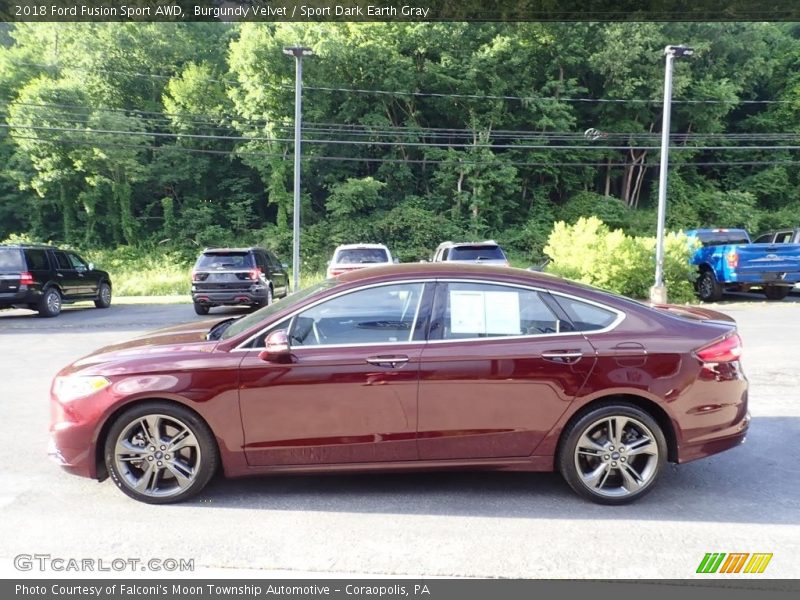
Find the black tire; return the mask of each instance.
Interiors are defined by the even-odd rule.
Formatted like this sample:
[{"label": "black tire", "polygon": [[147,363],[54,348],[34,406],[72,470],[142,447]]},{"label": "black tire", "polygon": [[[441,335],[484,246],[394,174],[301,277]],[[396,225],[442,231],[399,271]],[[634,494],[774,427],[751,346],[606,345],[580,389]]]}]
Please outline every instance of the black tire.
[{"label": "black tire", "polygon": [[[666,462],[667,444],[661,427],[651,416],[634,405],[623,402],[608,402],[594,407],[571,424],[562,434],[557,460],[559,471],[573,490],[581,496],[594,502],[609,505],[625,504],[640,498],[653,488]],[[612,419],[614,428],[621,425],[622,430],[619,435],[610,434]],[[614,446],[614,437],[622,442],[622,446]],[[578,452],[579,443],[588,450]],[[593,483],[595,479],[599,480],[597,486]]]},{"label": "black tire", "polygon": [[711,270],[705,269],[707,270],[702,271],[697,282],[697,290],[699,298],[706,302],[713,302],[718,301],[722,298],[723,292],[722,286],[718,283],[714,274]]},{"label": "black tire", "polygon": [[786,286],[768,285],[770,286],[765,286],[764,291],[765,296],[769,300],[777,301],[785,299],[791,290],[792,287]]},{"label": "black tire", "polygon": [[50,287],[45,290],[37,305],[36,309],[41,317],[49,318],[58,316],[61,312],[62,308],[62,298],[58,289],[54,287]]},{"label": "black tire", "polygon": [[106,282],[101,282],[98,291],[98,295],[94,302],[96,308],[100,308],[102,309],[110,307],[111,304],[112,294],[111,286]]},{"label": "black tire", "polygon": [[[104,444],[104,460],[108,473],[118,488],[133,499],[150,504],[167,504],[186,500],[200,492],[209,482],[219,466],[219,454],[215,439],[207,424],[192,411],[182,406],[165,402],[147,402],[128,409],[116,418],[109,431]],[[180,438],[176,433],[184,428],[191,434],[191,445],[178,449],[176,454],[170,456],[169,444]],[[142,423],[148,425],[158,421],[158,446],[154,445],[148,448],[151,437],[145,434]],[[117,460],[115,453],[118,441],[126,440],[128,448],[135,448],[134,452],[124,453],[125,460]],[[179,478],[173,474],[177,470],[185,477],[184,487],[178,484]],[[145,482],[144,492],[134,489],[135,483]],[[141,461],[135,461],[130,458],[139,455],[143,457]],[[131,440],[142,442],[142,446],[134,445]],[[149,449],[156,448],[157,455]],[[141,465],[148,466],[146,471]]]},{"label": "black tire", "polygon": [[209,313],[210,307],[209,305],[200,304],[195,302],[194,305],[194,309],[197,315],[206,315]]}]

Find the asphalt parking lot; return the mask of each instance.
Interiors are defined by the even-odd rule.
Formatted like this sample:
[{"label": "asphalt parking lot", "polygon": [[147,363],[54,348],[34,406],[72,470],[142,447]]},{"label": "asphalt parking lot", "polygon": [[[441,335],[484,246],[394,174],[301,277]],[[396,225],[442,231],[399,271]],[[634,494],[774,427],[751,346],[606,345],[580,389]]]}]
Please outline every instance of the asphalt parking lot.
[{"label": "asphalt parking lot", "polygon": [[758,295],[729,297],[717,307],[737,319],[745,347],[744,366],[751,383],[752,430],[744,446],[709,459],[667,469],[657,489],[639,503],[623,507],[601,507],[579,500],[556,474],[470,473],[338,476],[286,476],[241,480],[216,480],[197,498],[183,505],[151,506],[131,501],[107,482],[101,484],[65,474],[47,459],[48,391],[51,378],[61,367],[98,347],[163,326],[199,319],[189,305],[114,305],[107,310],[69,308],[57,319],[42,319],[27,311],[0,311],[0,420],[4,431],[0,445],[0,573],[6,576],[26,575],[13,570],[13,557],[22,553],[72,558],[194,558],[197,569],[212,575],[295,573],[436,576],[690,578],[706,552],[770,552],[775,554],[764,576],[796,579],[800,574],[800,378],[797,356],[800,333],[800,297],[766,303]]}]

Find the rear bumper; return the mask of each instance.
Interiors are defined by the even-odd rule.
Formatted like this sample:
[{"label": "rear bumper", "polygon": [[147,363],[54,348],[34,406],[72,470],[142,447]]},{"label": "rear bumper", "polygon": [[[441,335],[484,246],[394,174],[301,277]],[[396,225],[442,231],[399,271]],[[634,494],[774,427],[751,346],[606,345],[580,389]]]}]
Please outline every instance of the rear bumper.
[{"label": "rear bumper", "polygon": [[40,290],[29,289],[27,288],[12,292],[0,292],[0,306],[25,305],[38,303],[42,295]]},{"label": "rear bumper", "polygon": [[749,428],[750,420],[749,411],[742,420],[733,427],[734,433],[721,437],[710,439],[681,448],[679,453],[678,462],[684,463],[707,457],[733,448],[744,443]]},{"label": "rear bumper", "polygon": [[268,297],[268,289],[266,285],[255,285],[246,290],[237,289],[227,290],[223,289],[211,290],[208,291],[192,289],[192,299],[194,303],[204,305],[229,305],[252,304],[262,303],[266,301]]}]

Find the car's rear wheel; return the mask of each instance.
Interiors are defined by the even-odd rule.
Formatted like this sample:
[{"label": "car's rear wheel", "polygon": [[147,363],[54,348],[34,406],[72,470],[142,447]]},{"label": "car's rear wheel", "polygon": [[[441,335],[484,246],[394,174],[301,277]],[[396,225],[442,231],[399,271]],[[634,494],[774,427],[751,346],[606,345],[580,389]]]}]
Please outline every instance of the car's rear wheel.
[{"label": "car's rear wheel", "polygon": [[207,305],[202,304],[194,302],[194,309],[197,315],[206,315],[209,313],[210,307]]},{"label": "car's rear wheel", "polygon": [[97,308],[107,308],[111,306],[112,292],[111,288],[108,283],[104,282],[99,286],[97,299],[93,302]]},{"label": "car's rear wheel", "polygon": [[768,285],[770,286],[765,286],[764,291],[765,296],[770,300],[782,300],[787,297],[791,289],[789,286],[784,286]]},{"label": "car's rear wheel", "polygon": [[623,504],[641,497],[652,489],[666,461],[667,449],[665,437],[658,423],[649,415],[633,405],[621,402],[601,405],[584,415],[570,426],[563,436],[558,459],[560,472],[574,491],[586,498],[601,504]]},{"label": "car's rear wheel", "polygon": [[723,290],[722,286],[718,283],[714,274],[711,270],[704,270],[698,279],[697,286],[698,295],[702,300],[707,302],[718,301],[722,298]]},{"label": "car's rear wheel", "polygon": [[104,453],[106,467],[113,481],[125,494],[139,501],[154,504],[163,504],[186,500],[203,489],[216,471],[219,458],[217,447],[210,429],[197,415],[183,407],[162,402],[155,402],[137,406],[123,413],[113,424],[106,439]]},{"label": "car's rear wheel", "polygon": [[38,304],[36,309],[41,317],[54,317],[59,315],[62,309],[62,297],[57,288],[52,287],[45,290]]}]

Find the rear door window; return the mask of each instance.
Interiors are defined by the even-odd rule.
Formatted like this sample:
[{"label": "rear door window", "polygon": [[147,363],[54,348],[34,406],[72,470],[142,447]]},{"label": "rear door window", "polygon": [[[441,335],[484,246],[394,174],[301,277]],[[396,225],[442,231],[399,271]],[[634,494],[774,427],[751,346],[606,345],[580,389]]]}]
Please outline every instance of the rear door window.
[{"label": "rear door window", "polygon": [[49,270],[50,266],[45,250],[39,249],[26,249],[24,252],[27,260],[28,270],[33,271],[42,271]]},{"label": "rear door window", "polygon": [[11,272],[20,272],[25,270],[25,264],[22,253],[19,248],[0,248],[0,271]]},{"label": "rear door window", "polygon": [[492,284],[472,283],[453,283],[447,284],[444,308],[444,321],[442,329],[442,339],[450,340],[548,334],[560,332],[560,324],[558,319],[544,302],[538,291]]}]

